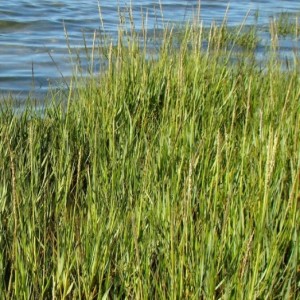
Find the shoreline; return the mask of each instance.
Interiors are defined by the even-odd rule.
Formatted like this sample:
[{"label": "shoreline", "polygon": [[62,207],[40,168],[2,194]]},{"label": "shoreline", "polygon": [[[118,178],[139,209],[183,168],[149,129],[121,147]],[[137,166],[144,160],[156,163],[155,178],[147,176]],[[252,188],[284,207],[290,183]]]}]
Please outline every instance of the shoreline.
[{"label": "shoreline", "polygon": [[[282,60],[292,62],[294,58],[295,51],[299,51],[300,45],[300,27],[298,19],[299,12],[292,13],[283,12],[275,15],[266,25],[251,24],[246,24],[247,16],[244,20],[245,24],[234,25],[227,25],[227,20],[225,15],[223,22],[218,24],[213,23],[209,26],[202,27],[203,34],[202,38],[204,51],[209,43],[208,38],[213,28],[223,28],[223,35],[221,38],[228,47],[235,42],[235,49],[236,53],[247,51],[256,57],[256,63],[262,63],[267,57],[269,50],[276,39],[278,54],[282,56]],[[68,73],[65,77],[61,77],[64,72],[56,63],[53,57],[51,57],[52,62],[56,65],[57,78],[52,74],[53,79],[41,78],[34,78],[34,73],[32,74],[33,78],[26,78],[29,87],[25,90],[16,90],[10,89],[8,84],[6,90],[1,90],[1,98],[12,95],[22,101],[31,96],[43,100],[52,89],[59,89],[63,87],[67,89],[66,82],[70,82],[70,79],[75,76],[89,76],[89,64],[96,64],[92,67],[98,69],[105,63],[103,58],[96,57],[97,61],[91,62],[86,53],[101,52],[100,48],[104,48],[106,43],[113,41],[114,45],[117,45],[117,37],[109,36],[103,37],[95,32],[94,41],[90,41],[94,46],[87,47],[86,44],[81,50],[77,50],[75,46],[70,45],[67,37],[68,50],[70,58]],[[157,49],[160,45],[160,41],[163,37],[163,28],[147,30],[147,47],[152,49],[157,52]],[[181,37],[185,30],[185,24],[193,24],[191,19],[188,23],[182,23],[165,25],[167,29],[173,28],[174,32],[174,38],[180,41]],[[94,44],[96,39],[102,42],[98,49]],[[84,70],[85,74],[75,74],[78,68]],[[142,37],[144,29],[139,30],[135,34]],[[48,87],[44,84],[47,80]],[[198,26],[202,26],[200,20]]]}]

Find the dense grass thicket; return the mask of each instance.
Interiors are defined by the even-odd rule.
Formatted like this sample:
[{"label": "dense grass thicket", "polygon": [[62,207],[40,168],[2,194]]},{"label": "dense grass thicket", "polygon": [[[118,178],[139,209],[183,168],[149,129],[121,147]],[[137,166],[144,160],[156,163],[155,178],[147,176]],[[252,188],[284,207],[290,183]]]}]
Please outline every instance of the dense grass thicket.
[{"label": "dense grass thicket", "polygon": [[203,49],[203,31],[200,26],[189,25],[179,41],[174,42],[175,35],[170,28],[165,30],[159,52],[152,56],[138,41],[137,32],[126,37],[121,31],[118,44],[99,49],[102,57],[107,57],[107,70],[77,86],[76,77],[71,84],[67,102],[49,104],[41,117],[31,106],[17,114],[8,106],[3,105],[0,117],[0,289],[1,299],[290,299],[300,299],[299,233],[300,187],[300,84],[299,57],[296,53],[292,67],[283,68],[275,53],[270,52],[262,67],[256,66],[254,52],[234,53],[232,46],[222,44],[222,31],[213,26]]}]

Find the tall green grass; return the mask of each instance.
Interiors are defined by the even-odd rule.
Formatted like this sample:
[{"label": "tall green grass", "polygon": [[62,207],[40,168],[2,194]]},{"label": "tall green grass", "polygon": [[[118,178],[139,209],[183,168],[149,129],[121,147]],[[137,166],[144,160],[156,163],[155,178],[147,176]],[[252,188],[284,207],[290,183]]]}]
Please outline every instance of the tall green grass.
[{"label": "tall green grass", "polygon": [[282,12],[275,17],[275,20],[271,21],[276,28],[277,33],[281,36],[291,36],[295,38],[299,38],[300,27],[299,22],[299,12],[294,13]]},{"label": "tall green grass", "polygon": [[279,60],[273,54],[263,67],[258,67],[246,57],[233,55],[232,48],[222,48],[214,35],[214,46],[202,47],[203,29],[198,26],[191,25],[186,28],[179,46],[174,46],[172,29],[165,29],[158,54],[152,57],[140,43],[137,33],[120,34],[118,44],[99,49],[100,56],[107,58],[107,69],[98,76],[92,75],[86,82],[75,89],[77,77],[71,83],[67,102],[49,104],[42,117],[31,107],[16,115],[10,106],[3,106],[0,118],[0,232],[0,291],[2,299],[279,299],[298,299],[300,294],[299,249],[300,163],[300,84],[298,56],[293,69],[283,71]]}]

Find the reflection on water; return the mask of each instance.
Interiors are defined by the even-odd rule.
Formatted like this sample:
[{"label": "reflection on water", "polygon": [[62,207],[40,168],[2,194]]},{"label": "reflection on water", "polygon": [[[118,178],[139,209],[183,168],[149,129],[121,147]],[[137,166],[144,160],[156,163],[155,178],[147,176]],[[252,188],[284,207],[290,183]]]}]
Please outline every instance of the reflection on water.
[{"label": "reflection on water", "polygon": [[[0,5],[0,92],[23,96],[34,90],[38,95],[46,92],[49,84],[54,85],[61,84],[62,76],[67,80],[73,72],[66,40],[66,30],[68,35],[69,42],[72,48],[79,52],[83,50],[83,33],[86,40],[87,46],[91,47],[95,30],[101,33],[104,29],[107,34],[116,37],[121,15],[129,11],[128,1],[121,0],[117,1],[105,0],[100,1],[104,28],[101,27],[98,4],[97,0],[86,1],[80,0],[60,0],[55,1],[49,0],[12,0]],[[131,0],[133,16],[137,30],[142,27],[143,19],[147,15],[147,28],[150,29],[161,25],[162,20],[166,22],[181,22],[195,17],[198,13],[198,6],[199,0],[178,1],[174,0],[161,0],[162,8],[157,0]],[[266,26],[269,22],[269,17],[283,11],[288,12],[300,12],[300,1],[291,0],[283,1],[267,0],[261,1],[235,0],[230,2],[228,14],[229,25],[239,25],[249,10],[248,23],[254,23],[256,12],[259,11],[259,25]],[[202,0],[200,15],[205,25],[209,25],[212,21],[221,22],[227,9],[228,1]],[[288,53],[296,44],[290,41],[285,43],[282,53]],[[119,7],[115,4],[119,2]]]}]

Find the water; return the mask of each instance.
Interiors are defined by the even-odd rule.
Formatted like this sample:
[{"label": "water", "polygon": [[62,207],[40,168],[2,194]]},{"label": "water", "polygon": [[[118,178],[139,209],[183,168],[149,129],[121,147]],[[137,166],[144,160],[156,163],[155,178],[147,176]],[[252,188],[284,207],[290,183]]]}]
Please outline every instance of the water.
[{"label": "water", "polygon": [[[47,92],[49,85],[54,86],[60,85],[63,77],[67,80],[72,74],[73,69],[66,41],[66,30],[71,47],[78,50],[83,49],[83,34],[85,35],[87,46],[91,48],[94,32],[103,32],[100,20],[97,0],[84,1],[80,0],[11,0],[0,3],[0,94],[5,95],[9,93],[21,98],[34,91],[35,95],[42,95]],[[259,25],[267,25],[270,17],[281,12],[300,12],[300,0],[265,0],[261,1],[255,0],[231,0],[228,16],[229,25],[240,24],[250,9],[250,14],[247,22],[254,22],[255,11],[259,10]],[[165,22],[179,22],[188,20],[197,14],[198,0],[177,1],[173,0],[161,0],[163,11],[163,18]],[[116,37],[119,21],[119,12],[125,15],[131,0],[124,1],[101,0],[100,3],[105,32]],[[132,0],[132,8],[137,29],[142,26],[142,15],[148,15],[148,21],[147,25],[149,29],[160,23],[162,19],[159,2],[155,0]],[[227,1],[208,0],[201,0],[201,18],[207,26],[213,21],[222,22],[228,3]],[[286,51],[293,47],[292,43],[287,43]]]}]

